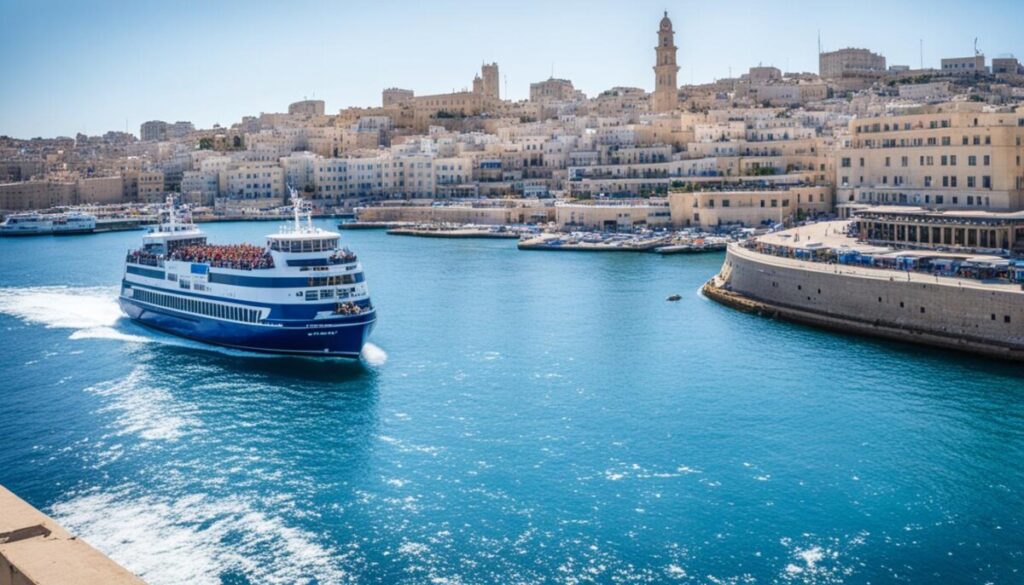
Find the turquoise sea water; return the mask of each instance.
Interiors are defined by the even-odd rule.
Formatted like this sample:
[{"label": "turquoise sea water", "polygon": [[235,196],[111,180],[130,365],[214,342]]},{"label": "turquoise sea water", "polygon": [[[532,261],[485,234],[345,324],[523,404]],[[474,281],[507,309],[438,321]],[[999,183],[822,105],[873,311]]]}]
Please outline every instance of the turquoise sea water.
[{"label": "turquoise sea water", "polygon": [[[734,312],[699,297],[697,288],[720,267],[722,255],[673,256],[519,252],[512,241],[439,240],[393,237],[376,231],[342,233],[363,261],[380,320],[362,364],[263,357],[212,349],[148,331],[121,319],[115,301],[124,251],[138,242],[141,232],[0,241],[0,481],[151,583],[765,583],[1021,583],[1024,579],[1024,376],[1022,366],[824,332]],[[213,241],[260,241],[274,224],[238,223],[204,226]]]}]

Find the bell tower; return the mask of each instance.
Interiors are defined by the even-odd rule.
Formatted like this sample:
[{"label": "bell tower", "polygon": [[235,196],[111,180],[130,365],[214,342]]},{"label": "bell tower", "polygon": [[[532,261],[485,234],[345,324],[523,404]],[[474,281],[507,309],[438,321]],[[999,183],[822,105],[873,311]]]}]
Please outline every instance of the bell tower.
[{"label": "bell tower", "polygon": [[651,109],[655,112],[665,112],[674,110],[678,104],[678,92],[677,75],[679,68],[676,63],[677,48],[674,44],[674,32],[666,11],[663,18],[660,22],[658,33],[658,44],[656,48],[656,63],[653,68],[656,76],[655,90],[652,96]]}]

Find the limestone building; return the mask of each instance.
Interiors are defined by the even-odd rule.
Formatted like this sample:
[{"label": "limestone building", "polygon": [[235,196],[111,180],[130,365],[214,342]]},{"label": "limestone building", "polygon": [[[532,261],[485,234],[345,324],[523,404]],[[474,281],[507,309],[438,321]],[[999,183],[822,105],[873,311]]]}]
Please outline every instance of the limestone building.
[{"label": "limestone building", "polygon": [[393,87],[391,88],[387,88],[382,91],[382,104],[385,108],[411,102],[414,97],[414,91],[412,90]]},{"label": "limestone building", "polygon": [[482,88],[482,92],[485,97],[495,100],[500,99],[500,83],[498,63],[491,63],[489,64],[483,64],[481,68]]},{"label": "limestone building", "polygon": [[576,91],[571,81],[566,79],[558,79],[553,77],[543,81],[530,84],[530,102],[571,101],[576,95]]},{"label": "limestone building", "polygon": [[835,51],[819,53],[819,76],[825,79],[837,79],[842,77],[881,74],[886,73],[886,62],[885,57],[862,48],[846,48]]},{"label": "limestone building", "polygon": [[654,67],[655,77],[655,90],[652,96],[652,111],[657,112],[666,112],[674,110],[678,104],[678,90],[677,75],[679,70],[676,59],[677,53],[677,48],[674,44],[674,32],[666,11],[659,27],[658,34],[658,44],[656,48],[656,63]]},{"label": "limestone building", "polygon": [[323,116],[325,111],[325,102],[322,100],[305,100],[293,103],[288,106],[288,113],[292,115]]},{"label": "limestone building", "polygon": [[986,73],[985,58],[984,54],[978,54],[971,57],[955,58],[946,58],[941,60],[941,68],[943,73],[954,75],[973,75]]},{"label": "limestone building", "polygon": [[995,211],[1012,211],[1024,209],[1024,107],[1013,111],[987,111],[975,104],[946,104],[930,107],[927,113],[852,119],[849,124],[849,135],[837,154],[836,176],[837,200],[842,204],[893,205],[910,205],[938,209],[969,209]]},{"label": "limestone building", "polygon": [[166,139],[167,135],[167,123],[159,120],[153,120],[142,123],[140,127],[140,141],[161,141]]}]

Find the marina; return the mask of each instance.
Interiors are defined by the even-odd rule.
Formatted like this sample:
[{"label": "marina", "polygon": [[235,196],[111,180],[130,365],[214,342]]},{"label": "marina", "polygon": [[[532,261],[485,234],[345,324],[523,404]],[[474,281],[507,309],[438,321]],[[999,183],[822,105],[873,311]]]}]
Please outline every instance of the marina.
[{"label": "marina", "polygon": [[388,235],[398,235],[420,237],[465,239],[518,239],[524,234],[529,233],[529,228],[521,228],[501,226],[448,225],[431,225],[420,225],[409,227],[395,227],[387,230]]},{"label": "marina", "polygon": [[613,235],[594,233],[574,232],[569,234],[547,233],[520,240],[517,247],[522,250],[570,251],[591,252],[653,252],[660,246],[667,244],[670,236],[661,235],[651,236]]}]

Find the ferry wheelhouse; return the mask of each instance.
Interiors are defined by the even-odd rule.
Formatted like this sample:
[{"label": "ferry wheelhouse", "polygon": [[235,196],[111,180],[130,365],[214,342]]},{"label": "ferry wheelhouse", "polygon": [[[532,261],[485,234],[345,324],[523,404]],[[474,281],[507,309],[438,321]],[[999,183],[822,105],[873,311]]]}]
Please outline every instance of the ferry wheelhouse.
[{"label": "ferry wheelhouse", "polygon": [[278,233],[268,235],[265,248],[248,244],[210,245],[204,233],[189,220],[179,221],[169,197],[167,219],[144,236],[142,248],[128,252],[119,303],[130,318],[153,328],[206,343],[265,353],[357,358],[376,322],[376,312],[369,296],[361,265],[353,252],[339,248],[339,234],[314,227],[308,214],[304,223],[301,217],[302,200],[293,191],[294,219]]}]

